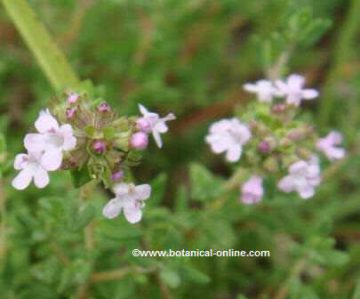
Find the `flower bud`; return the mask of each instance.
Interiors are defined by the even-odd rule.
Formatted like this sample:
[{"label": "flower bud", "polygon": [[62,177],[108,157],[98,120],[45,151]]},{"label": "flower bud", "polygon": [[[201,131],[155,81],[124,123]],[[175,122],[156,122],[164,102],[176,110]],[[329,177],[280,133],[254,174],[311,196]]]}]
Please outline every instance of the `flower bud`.
[{"label": "flower bud", "polygon": [[134,149],[142,150],[146,148],[148,144],[148,137],[146,133],[142,132],[138,132],[134,134],[131,137],[130,143],[131,145]]},{"label": "flower bud", "polygon": [[264,154],[269,153],[271,150],[270,143],[265,140],[264,140],[260,142],[258,146],[258,151]]},{"label": "flower bud", "polygon": [[76,93],[72,92],[70,93],[69,94],[67,100],[68,104],[72,104],[76,103],[79,98],[79,95]]},{"label": "flower bud", "polygon": [[92,148],[96,153],[101,154],[105,152],[106,150],[106,143],[102,140],[95,140],[92,145]]},{"label": "flower bud", "polygon": [[72,119],[74,116],[76,112],[76,109],[74,108],[68,108],[66,111],[66,118],[68,119]]},{"label": "flower bud", "polygon": [[117,171],[113,173],[112,172],[111,179],[114,181],[120,181],[124,176],[124,172],[122,170],[118,170],[120,171]]},{"label": "flower bud", "polygon": [[97,110],[100,112],[110,112],[111,110],[111,108],[109,104],[105,102],[102,103],[97,106]]}]

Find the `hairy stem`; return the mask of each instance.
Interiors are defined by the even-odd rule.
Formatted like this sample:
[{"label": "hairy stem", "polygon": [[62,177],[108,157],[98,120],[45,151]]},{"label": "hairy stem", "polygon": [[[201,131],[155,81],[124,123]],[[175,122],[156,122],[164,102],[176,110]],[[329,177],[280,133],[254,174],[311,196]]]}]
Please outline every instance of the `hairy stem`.
[{"label": "hairy stem", "polygon": [[8,14],[17,28],[19,32],[36,59],[52,86],[56,90],[61,90],[67,88],[73,88],[77,86],[80,81],[68,62],[65,56],[55,43],[42,23],[41,23],[36,14],[26,0],[1,0]]}]

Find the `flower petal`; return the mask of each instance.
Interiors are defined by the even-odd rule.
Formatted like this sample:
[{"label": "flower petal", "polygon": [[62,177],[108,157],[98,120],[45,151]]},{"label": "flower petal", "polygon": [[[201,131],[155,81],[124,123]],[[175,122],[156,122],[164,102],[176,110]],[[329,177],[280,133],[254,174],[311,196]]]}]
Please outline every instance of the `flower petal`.
[{"label": "flower petal", "polygon": [[103,212],[103,216],[109,219],[112,219],[116,217],[120,214],[122,207],[122,206],[118,199],[116,198],[114,198],[107,203],[103,209],[102,214]]},{"label": "flower petal", "polygon": [[302,98],[309,100],[313,99],[319,96],[319,92],[317,90],[313,89],[306,89],[302,91]]},{"label": "flower petal", "polygon": [[25,148],[29,151],[38,152],[40,152],[44,150],[46,145],[45,142],[45,136],[41,134],[33,133],[35,134],[26,134],[25,138],[24,139],[24,144]]},{"label": "flower petal", "polygon": [[124,207],[124,213],[125,217],[128,221],[128,222],[133,224],[138,222],[141,220],[142,216],[142,212],[140,208],[135,204],[133,205],[131,205]]},{"label": "flower petal", "polygon": [[229,148],[226,154],[226,157],[227,161],[231,162],[235,162],[239,160],[241,156],[242,151],[242,147],[239,145],[234,145],[230,148]]},{"label": "flower petal", "polygon": [[118,196],[120,196],[125,195],[129,193],[129,184],[125,183],[121,183],[114,185],[112,189],[114,193]]},{"label": "flower petal", "polygon": [[12,183],[11,183],[14,188],[19,190],[23,190],[28,187],[31,182],[33,175],[32,171],[28,170],[30,169],[25,169],[21,171],[20,171],[17,176],[13,179]]},{"label": "flower petal", "polygon": [[62,151],[58,149],[55,149],[47,151],[42,155],[41,160],[41,165],[45,170],[52,171],[59,169],[61,166],[63,155]]},{"label": "flower petal", "polygon": [[149,198],[151,194],[151,186],[148,184],[143,184],[135,187],[136,192],[139,200],[145,200]]},{"label": "flower petal", "polygon": [[59,126],[57,120],[52,116],[48,110],[44,111],[41,111],[39,116],[35,123],[35,126],[39,133],[45,133],[54,130],[58,130]]},{"label": "flower petal", "polygon": [[280,190],[284,192],[288,193],[294,190],[294,184],[293,180],[291,176],[286,176],[280,180],[277,185]]},{"label": "flower petal", "polygon": [[28,156],[29,155],[21,153],[23,154],[17,154],[14,161],[14,169],[19,170],[23,169],[27,163]]},{"label": "flower petal", "polygon": [[34,174],[34,181],[35,185],[39,188],[43,188],[48,185],[49,181],[49,177],[47,171],[42,168],[39,167],[37,171]]},{"label": "flower petal", "polygon": [[154,139],[156,143],[159,148],[162,148],[162,141],[160,133],[158,131],[154,131],[153,129],[152,134]]},{"label": "flower petal", "polygon": [[149,112],[142,104],[138,104],[139,109],[142,114],[145,115],[149,113]]}]

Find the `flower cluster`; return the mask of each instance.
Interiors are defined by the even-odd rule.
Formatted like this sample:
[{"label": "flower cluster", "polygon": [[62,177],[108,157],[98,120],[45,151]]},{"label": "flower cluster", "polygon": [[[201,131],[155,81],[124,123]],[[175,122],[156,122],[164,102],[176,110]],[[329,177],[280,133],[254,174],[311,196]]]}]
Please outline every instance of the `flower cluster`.
[{"label": "flower cluster", "polygon": [[330,162],[345,157],[345,149],[341,148],[342,136],[339,132],[333,131],[323,138],[318,137],[314,127],[298,118],[298,110],[302,101],[315,99],[319,94],[317,90],[305,88],[305,78],[294,73],[284,80],[269,81],[265,80],[244,84],[244,90],[257,95],[258,101],[249,104],[240,117],[219,120],[211,125],[205,140],[210,146],[212,151],[217,154],[225,153],[226,160],[233,163],[243,159],[245,167],[242,178],[245,182],[241,183],[241,201],[246,204],[250,204],[260,202],[264,194],[263,181],[267,175],[278,177],[277,189],[287,193],[296,191],[302,199],[311,198],[315,193],[315,189],[321,181],[320,161],[316,152],[322,153]]},{"label": "flower cluster", "polygon": [[33,180],[36,187],[43,188],[49,184],[49,177],[48,172],[59,170],[71,170],[75,181],[84,183],[93,179],[103,182],[106,188],[111,188],[117,196],[105,206],[103,213],[106,218],[114,218],[122,209],[127,220],[132,223],[138,222],[141,218],[142,201],[150,196],[151,189],[149,185],[134,186],[129,180],[129,169],[140,162],[141,153],[148,145],[148,134],[152,135],[158,147],[162,147],[161,134],[168,132],[167,122],[176,118],[172,113],[162,118],[156,113],[148,111],[143,105],[139,105],[141,116],[128,117],[124,116],[119,117],[105,101],[96,104],[85,95],[69,91],[54,102],[51,109],[41,111],[35,123],[36,132],[27,134],[23,142],[28,153],[16,155],[14,168],[20,171],[12,182],[13,187],[20,190],[27,188]]}]

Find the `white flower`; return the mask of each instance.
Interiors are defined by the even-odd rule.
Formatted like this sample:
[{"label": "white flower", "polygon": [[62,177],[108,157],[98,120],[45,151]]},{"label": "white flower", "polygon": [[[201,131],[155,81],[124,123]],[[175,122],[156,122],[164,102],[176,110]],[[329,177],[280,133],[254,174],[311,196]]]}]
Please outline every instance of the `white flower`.
[{"label": "white flower", "polygon": [[317,157],[313,157],[308,161],[301,160],[290,165],[289,170],[289,174],[283,178],[278,182],[278,188],[283,191],[287,193],[294,191],[298,192],[298,193],[303,199],[307,199],[313,196],[315,187],[319,185],[321,181],[320,172],[319,162]]},{"label": "white flower", "polygon": [[116,196],[115,198],[110,200],[105,206],[103,210],[103,216],[109,219],[112,219],[118,216],[121,212],[123,210],[126,219],[131,223],[136,223],[140,221],[142,216],[142,209],[144,206],[144,201],[150,197],[151,191],[151,186],[147,184],[140,185],[136,186],[133,184],[119,183],[114,186],[113,190]]},{"label": "white flower", "polygon": [[319,139],[316,145],[317,149],[325,154],[327,158],[331,161],[342,159],[345,155],[345,150],[346,149],[336,146],[341,144],[342,142],[342,137],[341,133],[335,131],[331,131],[326,137]]},{"label": "white flower", "polygon": [[277,95],[277,90],[274,86],[271,81],[265,80],[260,80],[254,83],[247,83],[243,85],[244,90],[245,90],[252,93],[256,93],[260,102],[271,102],[274,96]]},{"label": "white flower", "polygon": [[224,119],[214,123],[210,126],[209,133],[206,137],[206,142],[210,145],[213,152],[218,154],[221,153],[226,152],[226,157],[227,161],[231,162],[235,162],[239,160],[242,153],[242,149],[243,145],[247,143],[251,137],[251,133],[247,126],[242,123],[236,118],[230,119]]},{"label": "white flower", "polygon": [[59,125],[56,119],[52,116],[48,110],[44,111],[41,111],[39,116],[35,123],[35,127],[39,133],[28,134],[25,136],[24,143],[26,150],[33,152],[44,152],[41,158],[41,164],[45,166],[48,169],[55,170],[61,167],[63,155],[63,151],[68,151],[74,149],[76,145],[76,139],[73,134],[73,130],[70,124]]},{"label": "white flower", "polygon": [[309,100],[316,98],[319,94],[317,90],[313,89],[304,89],[305,79],[302,75],[292,74],[287,78],[286,82],[279,80],[276,81],[275,84],[278,89],[278,95],[286,97],[286,102],[295,106],[299,106],[302,99]]},{"label": "white flower", "polygon": [[173,120],[177,119],[173,113],[169,113],[166,117],[160,118],[158,114],[157,113],[149,112],[143,105],[139,104],[139,109],[143,116],[143,117],[139,118],[137,122],[138,129],[146,133],[150,133],[151,132],[158,147],[161,148],[162,146],[161,134],[167,132],[168,128],[166,124],[167,121]]},{"label": "white flower", "polygon": [[49,177],[47,171],[52,170],[46,168],[41,162],[41,158],[42,154],[39,152],[31,152],[27,154],[18,154],[15,159],[14,164],[15,169],[20,171],[17,176],[13,179],[12,184],[13,187],[19,190],[22,190],[28,187],[32,180],[34,180],[34,184],[39,188],[44,188],[49,182]]}]

